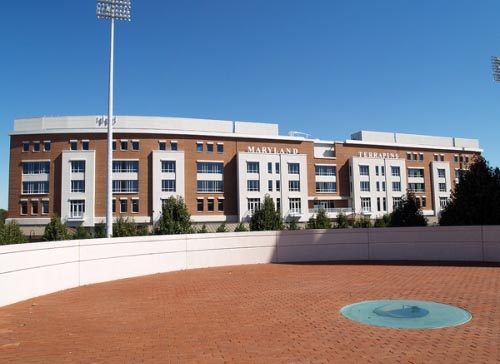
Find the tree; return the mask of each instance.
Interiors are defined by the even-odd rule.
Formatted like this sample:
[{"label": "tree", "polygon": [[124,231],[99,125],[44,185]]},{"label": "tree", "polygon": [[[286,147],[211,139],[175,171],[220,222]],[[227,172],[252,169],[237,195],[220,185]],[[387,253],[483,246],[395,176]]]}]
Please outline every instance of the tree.
[{"label": "tree", "polygon": [[363,215],[358,218],[354,220],[353,225],[354,228],[370,228],[371,226],[371,221],[369,216],[363,216]]},{"label": "tree", "polygon": [[237,226],[234,231],[237,232],[243,232],[248,231],[248,230],[244,223],[242,222],[240,222]]},{"label": "tree", "polygon": [[217,233],[223,232],[227,232],[229,231],[225,222],[224,221],[221,225],[220,224],[216,230]]},{"label": "tree", "polygon": [[193,231],[189,213],[182,197],[174,197],[172,196],[168,199],[163,201],[162,212],[157,228],[157,234],[163,235],[170,234],[185,234],[192,233]]},{"label": "tree", "polygon": [[203,224],[200,229],[197,230],[196,233],[208,233],[208,230],[206,224]]},{"label": "tree", "polygon": [[490,167],[488,162],[482,157],[477,157],[474,161],[469,170],[462,174],[451,195],[451,198],[441,214],[439,221],[440,225],[500,225],[500,171],[498,167],[494,168]]},{"label": "tree", "polygon": [[264,202],[257,208],[255,210],[251,218],[250,225],[250,230],[253,231],[280,230],[283,230],[284,226],[283,219],[279,210],[276,210],[273,200],[267,193],[264,198]]},{"label": "tree", "polygon": [[6,217],[7,219],[7,212],[8,214],[7,210],[4,209],[0,209],[0,223],[5,223]]},{"label": "tree", "polygon": [[300,228],[297,223],[298,218],[297,220],[295,217],[291,217],[287,227],[287,230],[300,230]]},{"label": "tree", "polygon": [[390,216],[389,214],[385,214],[381,217],[377,217],[374,222],[374,227],[386,227],[390,226]]},{"label": "tree", "polygon": [[106,238],[106,225],[103,223],[98,223],[100,224],[96,224],[94,228],[94,238]]},{"label": "tree", "polygon": [[5,225],[3,221],[0,221],[0,245],[26,243],[27,241],[26,237],[25,237],[20,228],[14,220]]},{"label": "tree", "polygon": [[74,239],[82,240],[83,239],[88,239],[92,237],[86,228],[82,226],[78,226],[75,232],[72,237]]},{"label": "tree", "polygon": [[50,221],[46,226],[41,240],[48,241],[55,241],[66,240],[70,239],[70,235],[68,232],[66,225],[62,224],[58,216],[53,216]]},{"label": "tree", "polygon": [[333,226],[332,225],[328,217],[325,209],[323,208],[319,208],[315,218],[312,217],[309,219],[308,226],[309,229],[329,229]]},{"label": "tree", "polygon": [[113,224],[113,237],[121,237],[136,236],[137,234],[137,227],[133,219],[129,221],[128,217],[124,218],[121,216],[117,218]]},{"label": "tree", "polygon": [[335,227],[336,228],[348,228],[349,224],[349,222],[347,216],[347,215],[342,212],[339,212],[337,216],[337,221]]},{"label": "tree", "polygon": [[390,215],[390,226],[396,227],[411,226],[427,226],[427,219],[423,215],[422,211],[418,205],[415,196],[413,192],[408,191],[406,195],[402,198],[402,202]]}]

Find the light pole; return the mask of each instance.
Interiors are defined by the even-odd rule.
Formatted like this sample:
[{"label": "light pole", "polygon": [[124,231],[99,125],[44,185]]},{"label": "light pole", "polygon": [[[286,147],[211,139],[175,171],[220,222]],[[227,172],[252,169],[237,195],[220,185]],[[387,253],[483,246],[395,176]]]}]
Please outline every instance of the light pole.
[{"label": "light pole", "polygon": [[109,84],[108,93],[108,119],[107,142],[107,180],[106,209],[106,235],[109,239],[112,235],[112,226],[113,222],[112,209],[112,172],[113,150],[112,146],[113,136],[113,78],[114,56],[114,20],[120,20],[131,21],[130,12],[131,4],[130,0],[97,0],[97,18],[102,19],[111,19],[110,42]]}]

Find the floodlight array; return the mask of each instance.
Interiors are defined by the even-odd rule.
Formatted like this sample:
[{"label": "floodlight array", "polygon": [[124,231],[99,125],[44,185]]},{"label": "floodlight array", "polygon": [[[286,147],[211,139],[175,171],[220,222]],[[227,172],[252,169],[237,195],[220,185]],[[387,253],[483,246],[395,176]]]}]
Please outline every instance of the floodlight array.
[{"label": "floodlight array", "polygon": [[131,19],[131,0],[97,0],[97,18],[104,19],[112,19],[130,21]]},{"label": "floodlight array", "polygon": [[495,56],[491,57],[492,72],[494,80],[498,82],[500,82],[500,57],[496,56]]}]

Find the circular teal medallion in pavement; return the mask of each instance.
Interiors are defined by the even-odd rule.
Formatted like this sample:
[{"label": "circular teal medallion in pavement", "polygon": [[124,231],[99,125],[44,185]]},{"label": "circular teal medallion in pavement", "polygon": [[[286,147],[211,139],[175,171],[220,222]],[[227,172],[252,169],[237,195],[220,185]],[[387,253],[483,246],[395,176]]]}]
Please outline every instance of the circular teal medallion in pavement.
[{"label": "circular teal medallion in pavement", "polygon": [[377,300],[360,302],[345,306],[339,311],[343,316],[354,321],[369,325],[405,329],[419,329],[440,328],[461,325],[471,320],[472,316],[468,311],[451,305],[428,301],[404,300]]}]

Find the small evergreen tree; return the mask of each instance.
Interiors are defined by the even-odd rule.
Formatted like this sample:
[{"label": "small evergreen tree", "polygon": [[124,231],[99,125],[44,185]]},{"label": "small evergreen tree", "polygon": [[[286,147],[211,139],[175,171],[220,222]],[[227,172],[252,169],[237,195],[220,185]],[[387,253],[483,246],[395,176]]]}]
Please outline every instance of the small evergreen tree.
[{"label": "small evergreen tree", "polygon": [[385,214],[381,217],[377,217],[374,222],[374,227],[386,227],[390,226],[390,216],[389,214]]},{"label": "small evergreen tree", "polygon": [[139,236],[146,236],[150,235],[150,233],[148,225],[144,224],[141,224],[136,226],[136,235]]},{"label": "small evergreen tree", "polygon": [[319,208],[319,209],[316,216],[316,229],[330,229],[332,226],[330,219],[328,218],[326,210],[323,208]]},{"label": "small evergreen tree", "polygon": [[390,215],[390,226],[396,227],[411,226],[427,226],[427,219],[423,215],[422,211],[418,205],[415,196],[412,192],[408,191],[405,197],[403,197],[401,205],[394,210]]},{"label": "small evergreen tree", "polygon": [[216,230],[217,234],[218,233],[228,232],[229,231],[225,222],[224,221],[221,225],[220,224]]},{"label": "small evergreen tree", "polygon": [[295,217],[291,217],[289,224],[288,222],[287,230],[300,230],[300,228],[297,223],[297,219]]},{"label": "small evergreen tree", "polygon": [[248,229],[243,222],[240,222],[237,226],[234,231],[237,232],[244,232],[248,231]]},{"label": "small evergreen tree", "polygon": [[195,232],[200,233],[208,233],[208,230],[206,224],[203,224],[200,229],[199,229]]},{"label": "small evergreen tree", "polygon": [[70,239],[70,235],[68,232],[66,225],[62,224],[58,216],[53,216],[50,221],[46,226],[41,240],[48,241],[55,241],[66,240]]},{"label": "small evergreen tree", "polygon": [[18,224],[14,221],[9,222],[8,224],[4,224],[4,222],[0,220],[0,245],[15,244],[27,243],[27,239],[22,232]]},{"label": "small evergreen tree", "polygon": [[136,236],[137,234],[137,229],[136,225],[134,221],[127,218],[124,218],[121,216],[117,218],[113,224],[113,237],[121,237]]},{"label": "small evergreen tree", "polygon": [[157,229],[157,233],[162,235],[173,234],[188,234],[193,232],[192,223],[186,206],[182,197],[174,197],[172,196],[163,202],[162,212]]},{"label": "small evergreen tree", "polygon": [[255,210],[251,218],[250,225],[250,230],[253,231],[280,230],[283,230],[284,226],[283,219],[279,210],[276,210],[273,200],[267,193],[264,198],[264,202],[260,207]]},{"label": "small evergreen tree", "polygon": [[451,198],[441,214],[439,221],[440,225],[500,225],[500,171],[498,167],[494,168],[490,167],[488,162],[482,157],[477,157],[474,161],[469,170],[462,174],[451,195]]},{"label": "small evergreen tree", "polygon": [[72,239],[79,240],[88,239],[92,237],[86,228],[82,226],[78,226],[75,232],[72,236]]},{"label": "small evergreen tree", "polygon": [[354,221],[353,226],[355,228],[370,228],[371,226],[371,221],[369,216],[360,216],[359,218]]},{"label": "small evergreen tree", "polygon": [[348,228],[349,226],[349,222],[347,216],[347,215],[342,212],[339,212],[337,216],[337,221],[335,227],[336,228]]},{"label": "small evergreen tree", "polygon": [[101,223],[97,224],[96,224],[94,228],[94,238],[106,238],[106,228],[105,224]]}]

